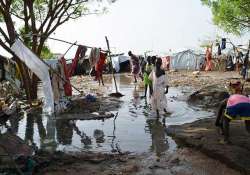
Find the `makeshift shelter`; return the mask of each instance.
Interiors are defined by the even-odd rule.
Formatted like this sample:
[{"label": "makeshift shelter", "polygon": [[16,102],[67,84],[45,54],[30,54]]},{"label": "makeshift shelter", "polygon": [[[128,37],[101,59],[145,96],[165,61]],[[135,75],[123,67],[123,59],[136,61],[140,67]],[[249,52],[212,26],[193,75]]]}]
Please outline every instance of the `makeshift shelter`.
[{"label": "makeshift shelter", "polygon": [[196,54],[194,51],[190,50],[186,50],[181,52],[180,52],[176,54],[171,57],[170,65],[170,69],[179,70],[200,70],[201,67],[204,63],[205,56],[204,55]]},{"label": "makeshift shelter", "polygon": [[130,62],[130,58],[128,56],[120,55],[121,56],[113,57],[112,56],[112,60],[113,68],[114,68],[116,72],[127,71],[129,71],[126,69],[129,69],[130,64],[129,60]]}]

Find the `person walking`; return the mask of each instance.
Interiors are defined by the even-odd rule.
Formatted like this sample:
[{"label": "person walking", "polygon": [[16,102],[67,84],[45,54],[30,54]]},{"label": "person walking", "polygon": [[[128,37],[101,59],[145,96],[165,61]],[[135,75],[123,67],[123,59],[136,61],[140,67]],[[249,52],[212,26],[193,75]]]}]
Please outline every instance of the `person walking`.
[{"label": "person walking", "polygon": [[157,58],[155,65],[155,69],[150,73],[149,78],[152,81],[153,85],[153,93],[151,98],[151,102],[152,110],[155,111],[156,111],[157,115],[158,116],[167,112],[166,108],[167,106],[167,99],[165,95],[166,94],[168,93],[168,88],[169,86],[167,77],[164,70],[161,68],[162,64],[162,62],[161,58]]}]

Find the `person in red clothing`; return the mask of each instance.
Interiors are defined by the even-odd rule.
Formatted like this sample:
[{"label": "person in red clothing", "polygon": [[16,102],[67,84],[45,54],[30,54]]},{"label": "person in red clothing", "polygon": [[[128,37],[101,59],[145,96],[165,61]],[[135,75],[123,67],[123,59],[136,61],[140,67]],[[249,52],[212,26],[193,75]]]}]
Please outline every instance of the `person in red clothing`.
[{"label": "person in red clothing", "polygon": [[103,87],[104,85],[103,78],[102,74],[104,67],[107,55],[107,53],[100,52],[100,57],[98,61],[95,66],[96,78],[96,79],[99,83],[99,87],[101,83],[102,82]]},{"label": "person in red clothing", "polygon": [[211,48],[207,47],[206,54],[206,64],[205,71],[212,71],[212,52]]}]

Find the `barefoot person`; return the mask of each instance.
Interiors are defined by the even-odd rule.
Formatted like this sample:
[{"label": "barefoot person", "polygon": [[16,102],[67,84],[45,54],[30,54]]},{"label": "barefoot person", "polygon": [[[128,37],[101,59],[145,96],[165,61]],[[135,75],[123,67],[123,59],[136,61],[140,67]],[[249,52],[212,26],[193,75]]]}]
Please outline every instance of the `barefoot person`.
[{"label": "barefoot person", "polygon": [[130,57],[130,61],[132,73],[134,78],[134,82],[136,83],[137,82],[137,78],[140,72],[140,67],[139,58],[136,56],[130,51],[129,50],[128,54]]},{"label": "barefoot person", "polygon": [[162,62],[161,58],[158,58],[156,61],[155,65],[155,69],[150,73],[149,78],[153,83],[153,93],[151,98],[151,102],[152,110],[156,111],[158,116],[161,114],[165,112],[166,114],[167,100],[167,99],[165,95],[166,94],[168,93],[168,81],[164,70],[161,68]]}]

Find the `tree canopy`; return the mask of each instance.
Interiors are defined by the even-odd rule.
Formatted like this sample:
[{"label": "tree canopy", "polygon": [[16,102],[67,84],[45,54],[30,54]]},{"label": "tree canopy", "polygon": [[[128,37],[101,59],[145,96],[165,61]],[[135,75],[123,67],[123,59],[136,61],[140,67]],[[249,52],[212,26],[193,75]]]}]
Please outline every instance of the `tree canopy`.
[{"label": "tree canopy", "polygon": [[[6,41],[11,45],[14,41],[16,37],[16,32],[22,31],[23,37],[25,43],[31,42],[32,50],[39,55],[40,55],[45,42],[49,35],[50,35],[60,26],[66,22],[73,19],[77,19],[85,15],[101,13],[106,10],[103,6],[99,5],[103,2],[100,0],[90,0],[92,1],[84,0],[0,0],[0,14],[1,20],[6,24],[7,34],[1,27],[0,31]],[[21,24],[23,29],[24,30],[18,30],[16,24]],[[98,3],[98,6],[93,6],[93,3]]]},{"label": "tree canopy", "polygon": [[[100,14],[106,11],[105,4],[112,3],[116,0],[0,0],[0,21],[4,24],[4,27],[0,27],[0,44],[3,48],[11,53],[10,47],[15,41],[17,34],[21,37],[26,45],[31,48],[34,53],[41,57],[49,57],[51,53],[49,49],[46,45],[46,41],[51,34],[55,32],[58,27],[70,20],[77,19],[83,16],[91,14]],[[30,74],[26,67],[18,58],[14,57],[17,62],[18,66],[19,66],[26,92],[27,98],[32,99],[36,98],[37,94],[37,78],[34,74]]]},{"label": "tree canopy", "polygon": [[239,34],[250,31],[250,0],[201,0],[204,5],[206,5],[211,8],[213,16],[213,22],[225,31],[230,33]]}]

